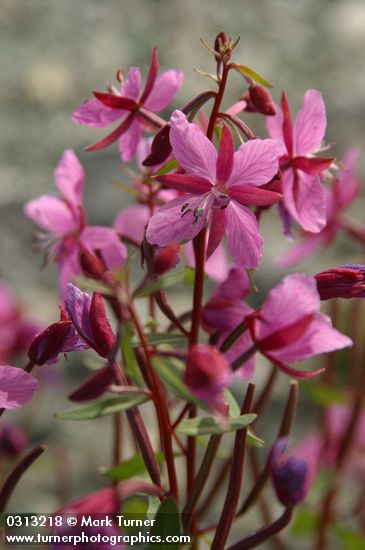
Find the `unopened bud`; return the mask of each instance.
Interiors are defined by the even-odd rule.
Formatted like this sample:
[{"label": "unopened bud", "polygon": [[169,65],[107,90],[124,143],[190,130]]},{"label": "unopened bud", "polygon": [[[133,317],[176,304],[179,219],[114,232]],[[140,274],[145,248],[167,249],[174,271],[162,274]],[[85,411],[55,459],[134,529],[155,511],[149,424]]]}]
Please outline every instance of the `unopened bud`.
[{"label": "unopened bud", "polygon": [[179,254],[179,245],[171,245],[162,248],[156,251],[155,256],[153,262],[153,267],[152,267],[154,275],[162,275],[177,265],[180,259]]},{"label": "unopened bud", "polygon": [[217,53],[222,53],[222,50],[228,45],[229,41],[227,35],[224,31],[223,31],[219,33],[215,39],[214,48]]},{"label": "unopened bud", "polygon": [[102,259],[97,255],[91,252],[87,251],[83,251],[80,255],[80,264],[83,272],[85,276],[96,279],[100,279],[103,274],[105,273],[106,269],[105,265]]},{"label": "unopened bud", "polygon": [[255,109],[260,113],[267,116],[275,116],[276,112],[271,95],[264,87],[258,84],[252,83],[249,87],[249,93],[251,102]]},{"label": "unopened bud", "polygon": [[300,503],[305,498],[308,489],[309,471],[309,466],[306,460],[297,456],[285,453],[288,442],[287,438],[283,437],[278,439],[272,448],[270,456],[270,466],[272,479],[278,499],[285,507],[292,507]]},{"label": "unopened bud", "polygon": [[224,389],[231,383],[232,373],[230,367],[224,355],[218,351],[215,347],[208,345],[201,344],[192,346],[189,350],[184,378],[184,380],[190,391],[200,399],[209,402],[213,404],[221,394]]},{"label": "unopened bud", "polygon": [[316,277],[317,287],[321,300],[326,300],[334,298],[352,298],[356,297],[361,298],[365,297],[365,265],[345,265],[324,271],[314,276]]},{"label": "unopened bud", "polygon": [[34,363],[39,366],[49,363],[55,362],[59,353],[63,352],[63,345],[68,335],[69,331],[72,326],[72,322],[69,319],[64,321],[60,321],[52,324],[45,329],[34,338],[31,343],[28,352],[28,358]]}]

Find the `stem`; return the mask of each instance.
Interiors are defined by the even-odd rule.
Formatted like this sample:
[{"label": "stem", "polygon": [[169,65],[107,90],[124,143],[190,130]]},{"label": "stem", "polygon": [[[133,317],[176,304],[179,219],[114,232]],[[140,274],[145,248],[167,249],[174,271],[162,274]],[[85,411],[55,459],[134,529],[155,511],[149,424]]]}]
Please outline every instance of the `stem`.
[{"label": "stem", "polygon": [[247,329],[246,324],[245,326],[245,321],[241,323],[229,334],[220,347],[220,351],[223,352],[227,351],[238,339]]},{"label": "stem", "polygon": [[168,410],[162,385],[153,368],[152,363],[152,354],[150,349],[142,327],[140,323],[133,304],[130,299],[128,308],[131,318],[141,342],[145,357],[146,365],[153,387],[157,414],[160,431],[160,436],[166,459],[170,488],[170,490],[175,499],[178,500],[178,486],[174,458],[172,440],[172,433]]},{"label": "stem", "polygon": [[182,520],[185,531],[188,531],[191,523],[193,511],[206,483],[208,477],[222,438],[222,434],[211,436],[205,453],[190,494],[188,495],[188,499],[182,513]]},{"label": "stem", "polygon": [[[137,443],[149,474],[153,483],[157,485],[161,486],[161,480],[159,468],[156,460],[151,442],[145,425],[143,421],[142,417],[138,408],[134,408],[126,411],[127,418],[132,432]],[[118,363],[114,362],[113,365],[113,371],[119,385],[128,385],[128,382]]]},{"label": "stem", "polygon": [[[225,502],[221,514],[217,527],[211,548],[211,550],[223,550],[228,537],[233,522],[235,518],[241,491],[245,459],[246,441],[247,438],[248,426],[236,432],[233,453],[232,465],[228,485]],[[255,385],[250,383],[247,390],[243,405],[242,404],[241,414],[246,414],[250,412],[254,395]]]},{"label": "stem", "polygon": [[286,508],[283,514],[278,519],[268,526],[254,533],[248,537],[229,547],[228,550],[248,550],[256,547],[262,544],[266,540],[271,538],[278,533],[288,525],[292,518],[293,512],[293,508]]},{"label": "stem", "polygon": [[18,462],[14,468],[7,477],[4,482],[1,488],[0,493],[0,512],[2,515],[5,511],[10,498],[14,491],[17,484],[26,470],[30,467],[37,458],[45,451],[45,447],[41,445],[35,448],[31,451],[22,459]]},{"label": "stem", "polygon": [[278,368],[273,364],[269,375],[265,385],[262,391],[255,402],[253,409],[254,413],[258,415],[258,419],[261,414],[266,404],[271,393],[273,387],[278,375]]},{"label": "stem", "polygon": [[[298,383],[293,380],[290,384],[289,394],[283,414],[281,424],[277,438],[289,435],[295,418],[298,400]],[[269,458],[264,467],[255,484],[246,498],[238,514],[240,516],[244,514],[254,503],[260,494],[270,476],[270,471]]]},{"label": "stem", "polygon": [[220,469],[213,484],[200,507],[198,510],[198,516],[204,515],[207,510],[214,500],[229,471],[231,464],[233,458],[228,458],[224,463]]}]

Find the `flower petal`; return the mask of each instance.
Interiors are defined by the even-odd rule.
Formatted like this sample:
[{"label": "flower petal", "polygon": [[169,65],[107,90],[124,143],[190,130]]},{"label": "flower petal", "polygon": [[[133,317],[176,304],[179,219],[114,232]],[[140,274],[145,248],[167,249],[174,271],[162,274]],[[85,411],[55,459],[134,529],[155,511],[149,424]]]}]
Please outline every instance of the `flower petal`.
[{"label": "flower petal", "polygon": [[279,258],[278,263],[279,267],[290,267],[303,261],[324,245],[329,242],[333,235],[332,231],[328,232],[327,227],[319,233],[313,234],[306,234],[301,241],[297,243],[293,246]]},{"label": "flower petal", "polygon": [[141,243],[144,237],[145,228],[150,218],[149,210],[148,206],[138,204],[129,206],[120,212],[114,223],[114,229],[120,236],[128,238]]},{"label": "flower petal", "polygon": [[237,264],[247,268],[256,268],[259,264],[262,253],[262,247],[263,239],[260,233],[257,220],[253,213],[247,208],[231,200],[226,210],[226,231],[229,250],[234,260]]},{"label": "flower petal", "polygon": [[159,112],[166,108],[175,97],[177,93],[180,89],[183,83],[184,76],[182,71],[170,70],[163,73],[158,77],[150,94],[144,105],[146,108],[154,112]]},{"label": "flower petal", "polygon": [[119,140],[119,149],[121,157],[124,162],[128,162],[135,156],[137,148],[139,144],[143,134],[143,130],[136,116],[134,118],[128,129],[122,134]]},{"label": "flower petal", "polygon": [[0,366],[0,407],[7,409],[14,409],[27,403],[31,399],[39,384],[35,378],[22,369],[6,365]]},{"label": "flower petal", "polygon": [[305,93],[302,106],[295,120],[293,129],[294,141],[294,149],[297,154],[304,155],[317,151],[320,147],[325,135],[326,127],[326,114],[325,105],[321,93],[316,90],[309,90]]},{"label": "flower petal", "polygon": [[[209,193],[205,195],[199,195],[187,194],[172,200],[157,210],[148,223],[146,235],[147,241],[154,245],[164,246],[190,240],[196,236],[205,225],[210,211],[211,202],[215,199]],[[195,216],[194,211],[204,206],[201,216]]]},{"label": "flower petal", "polygon": [[270,138],[284,143],[283,128],[283,119],[284,121],[283,113],[279,105],[273,102],[276,112],[277,113],[273,116],[266,117],[266,124],[267,132]]},{"label": "flower petal", "polygon": [[216,174],[217,152],[213,144],[203,133],[197,125],[188,122],[185,115],[180,111],[175,111],[170,120],[170,132],[169,137],[174,155],[182,167],[187,173],[207,179],[212,182],[215,182]]},{"label": "flower petal", "polygon": [[81,291],[78,287],[71,283],[68,283],[65,304],[66,309],[76,329],[82,338],[93,348],[93,336],[90,323],[90,317],[91,297],[86,293]]},{"label": "flower petal", "polygon": [[72,114],[72,121],[80,125],[86,125],[95,128],[102,128],[114,123],[121,118],[124,114],[121,110],[117,110],[104,106],[100,101],[95,98],[93,98],[80,105]]},{"label": "flower petal", "polygon": [[111,270],[119,268],[123,266],[127,256],[127,250],[124,244],[120,240],[115,230],[111,228],[96,226],[89,226],[91,227],[86,227],[80,236],[80,244],[85,247],[88,252],[99,251],[107,268]]},{"label": "flower petal", "polygon": [[140,103],[142,106],[149,96],[152,91],[153,87],[154,87],[158,72],[159,66],[158,58],[157,53],[157,49],[155,46],[152,51],[151,61],[149,70],[146,81],[145,86],[140,99]]},{"label": "flower petal", "polygon": [[141,87],[141,75],[139,67],[131,67],[128,72],[126,79],[123,82],[120,90],[120,94],[125,97],[137,100],[139,96]]},{"label": "flower petal", "polygon": [[301,338],[290,345],[270,352],[271,356],[280,361],[286,363],[293,363],[305,360],[312,356],[333,351],[347,347],[352,346],[352,340],[332,327],[331,319],[327,316],[321,313],[317,313],[309,328]]},{"label": "flower petal", "polygon": [[222,183],[226,182],[231,174],[233,166],[234,145],[232,136],[230,131],[225,124],[223,126],[219,149],[217,162],[216,169],[216,177],[217,181]]},{"label": "flower petal", "polygon": [[187,174],[168,174],[155,177],[157,181],[166,186],[179,191],[187,193],[195,193],[200,194],[204,193],[209,192],[212,186],[211,182],[204,178]]},{"label": "flower petal", "polygon": [[209,236],[206,253],[206,259],[208,260],[212,255],[220,244],[224,235],[226,222],[225,221],[225,209],[213,209],[212,212],[211,219]]},{"label": "flower petal", "polygon": [[258,139],[254,139],[242,144],[234,154],[233,169],[228,181],[230,185],[246,184],[259,186],[269,182],[274,177],[278,170],[279,166],[279,159],[283,152],[283,146],[278,141],[269,139],[262,140]]},{"label": "flower petal", "polygon": [[260,311],[260,320],[257,325],[257,337],[260,340],[281,329],[293,325],[309,315],[314,313],[320,309],[320,300],[315,278],[311,276],[297,273],[285,277],[281,283],[271,290],[265,302]]},{"label": "flower petal", "polygon": [[61,235],[70,232],[76,228],[77,222],[72,211],[65,201],[49,195],[42,195],[26,203],[24,207],[24,214],[44,229],[57,235]]},{"label": "flower petal", "polygon": [[284,196],[277,192],[264,189],[259,188],[261,187],[255,187],[251,185],[235,185],[229,188],[229,196],[242,204],[247,205],[265,206],[273,204],[280,201]]},{"label": "flower petal", "polygon": [[326,201],[325,190],[320,181],[319,176],[312,176],[301,171],[289,169],[285,171],[282,180],[284,199],[285,205],[292,217],[307,231],[315,233],[320,231],[326,226]]},{"label": "flower petal", "polygon": [[106,147],[110,145],[120,138],[129,128],[133,122],[135,117],[135,113],[131,112],[113,131],[106,136],[95,143],[85,148],[85,151],[92,151],[101,149]]},{"label": "flower petal", "polygon": [[57,187],[68,202],[73,206],[81,206],[82,204],[84,185],[84,179],[85,177],[84,170],[81,164],[73,150],[68,149],[64,151],[55,171],[55,182]]}]

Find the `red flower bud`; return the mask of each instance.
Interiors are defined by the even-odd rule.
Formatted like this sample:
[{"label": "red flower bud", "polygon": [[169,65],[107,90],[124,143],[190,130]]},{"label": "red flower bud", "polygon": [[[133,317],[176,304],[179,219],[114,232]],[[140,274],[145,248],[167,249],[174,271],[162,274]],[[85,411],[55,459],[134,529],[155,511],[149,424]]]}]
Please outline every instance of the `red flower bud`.
[{"label": "red flower bud", "polygon": [[250,102],[255,109],[260,113],[267,116],[275,116],[276,112],[271,95],[265,88],[258,84],[252,83],[249,87],[249,92]]},{"label": "red flower bud", "polygon": [[214,49],[217,53],[221,53],[222,49],[228,45],[229,43],[229,41],[227,35],[224,31],[223,31],[219,33],[215,39],[214,48]]},{"label": "red flower bud", "polygon": [[99,292],[94,292],[92,298],[90,308],[90,323],[93,339],[93,343],[98,353],[103,357],[107,357],[114,347],[115,345],[115,337],[108,320],[106,314],[103,297]]},{"label": "red flower bud", "polygon": [[99,280],[106,270],[106,267],[102,259],[97,255],[88,251],[83,251],[79,257],[82,270],[85,276]]},{"label": "red flower bud", "polygon": [[350,298],[357,297],[361,298],[365,297],[365,265],[346,265],[330,269],[315,275],[318,290],[321,300],[326,300],[334,298]]},{"label": "red flower bud", "polygon": [[82,402],[88,400],[95,399],[101,396],[111,384],[113,380],[113,372],[111,368],[107,366],[97,371],[87,378],[69,397],[70,401]]},{"label": "red flower bud", "polygon": [[166,124],[156,135],[152,143],[151,148],[151,152],[148,156],[142,163],[143,166],[150,167],[160,164],[166,161],[170,154],[172,149],[169,139],[170,125]]},{"label": "red flower bud", "polygon": [[39,366],[48,363],[52,363],[56,361],[58,354],[63,351],[63,344],[67,337],[70,330],[72,330],[72,322],[68,320],[53,323],[35,337],[31,343],[28,352],[29,359]]},{"label": "red flower bud", "polygon": [[157,250],[153,262],[153,267],[152,267],[154,275],[161,275],[168,271],[176,266],[180,259],[179,254],[179,245],[170,245]]},{"label": "red flower bud", "polygon": [[201,399],[214,404],[220,397],[223,389],[229,385],[231,380],[232,374],[230,367],[224,355],[213,346],[200,344],[192,346],[189,351],[184,378],[186,384],[194,395]]}]

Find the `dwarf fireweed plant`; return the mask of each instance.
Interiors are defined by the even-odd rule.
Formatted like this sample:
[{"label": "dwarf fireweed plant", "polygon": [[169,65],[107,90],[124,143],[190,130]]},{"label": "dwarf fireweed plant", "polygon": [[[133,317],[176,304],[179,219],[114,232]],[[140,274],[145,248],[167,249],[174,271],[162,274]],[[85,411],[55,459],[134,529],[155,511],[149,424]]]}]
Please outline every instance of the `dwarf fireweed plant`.
[{"label": "dwarf fireweed plant", "polygon": [[[57,193],[30,199],[23,211],[39,228],[36,241],[45,251],[46,261],[58,265],[60,304],[53,323],[31,337],[26,346],[28,361],[24,369],[9,365],[11,354],[1,339],[0,394],[1,413],[27,404],[38,388],[37,377],[45,364],[57,369],[63,355],[88,350],[98,358],[99,366],[68,396],[75,406],[57,414],[59,421],[92,421],[108,415],[113,425],[112,467],[104,472],[104,488],[60,505],[58,512],[118,514],[139,494],[133,509],[156,519],[155,534],[191,537],[188,548],[245,549],[257,547],[289,548],[280,533],[294,519],[290,537],[305,536],[310,548],[364,548],[365,508],[361,488],[354,491],[344,513],[337,499],[345,484],[365,485],[364,403],[365,383],[361,337],[361,299],[365,294],[365,267],[360,264],[331,267],[316,275],[290,273],[265,294],[254,285],[255,271],[262,263],[263,245],[260,223],[270,208],[281,218],[284,236],[298,239],[279,262],[289,267],[334,241],[341,231],[364,246],[365,228],[348,216],[346,210],[359,194],[359,183],[356,175],[357,151],[352,148],[341,163],[325,153],[326,111],[321,92],[309,89],[295,118],[285,91],[276,104],[269,90],[273,86],[254,70],[235,61],[236,42],[221,31],[211,47],[204,43],[217,68],[209,75],[209,88],[175,110],[171,108],[183,84],[183,72],[173,69],[160,73],[157,51],[154,47],[148,72],[143,78],[138,67],[117,71],[117,84],[108,84],[106,91],[93,91],[93,97],[75,109],[71,119],[77,124],[106,129],[103,137],[85,149],[90,152],[109,147],[119,156],[131,181],[119,187],[134,197],[134,204],[124,207],[109,227],[89,225],[83,202],[85,175],[81,162],[71,148],[63,153],[54,174]],[[11,461],[0,492],[0,510],[4,512],[21,476],[46,448],[41,446],[25,451],[27,436],[12,424],[3,424],[0,433],[0,455]],[[320,423],[301,441],[290,439],[297,408],[299,385],[303,379],[304,392],[310,395],[312,408],[320,412]],[[272,397],[272,392],[280,377],[287,389],[277,428],[267,442],[261,439],[261,426]],[[235,74],[243,88],[235,104],[225,107],[225,92]],[[339,321],[340,299],[351,299],[349,325]],[[172,292],[177,285],[185,285],[184,308],[176,310]],[[256,135],[250,127],[253,116],[264,119],[267,134]],[[321,300],[330,300],[333,320],[321,310]],[[244,518],[253,507],[257,510],[254,529]],[[103,528],[103,533],[125,535],[114,526]],[[302,363],[318,355],[316,368]],[[144,548],[159,546],[145,538]],[[259,369],[259,384],[252,383]],[[125,448],[136,450],[126,457]],[[129,547],[125,539],[118,547]]]}]

